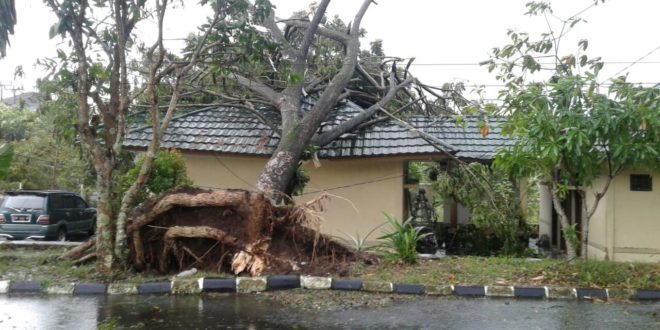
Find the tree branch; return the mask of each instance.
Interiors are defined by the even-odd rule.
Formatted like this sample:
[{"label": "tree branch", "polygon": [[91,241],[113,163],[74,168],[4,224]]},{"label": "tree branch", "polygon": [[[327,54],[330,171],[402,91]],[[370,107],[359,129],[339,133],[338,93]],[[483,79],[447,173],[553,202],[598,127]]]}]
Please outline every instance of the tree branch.
[{"label": "tree branch", "polygon": [[[339,96],[352,77],[357,63],[357,57],[359,50],[359,38],[360,24],[372,0],[364,0],[359,10],[355,16],[350,32],[350,39],[346,46],[346,53],[343,60],[343,64],[340,70],[332,79],[311,110],[303,119],[302,127],[316,128],[336,103]],[[305,132],[309,136],[313,136],[314,132]]]},{"label": "tree branch", "polygon": [[[316,31],[319,35],[339,42],[343,44],[347,44],[350,40],[350,36],[344,33],[327,28],[319,26]],[[283,22],[288,26],[306,29],[310,29],[310,22],[298,19],[286,19],[284,20],[278,20],[278,22]]]},{"label": "tree branch", "polygon": [[[312,142],[319,147],[327,144],[343,134],[352,130],[359,125],[363,123],[372,116],[380,109],[386,106],[395,97],[397,92],[408,85],[413,82],[414,78],[410,77],[400,84],[390,86],[387,94],[379,101],[361,113],[345,121],[326,132],[314,138]],[[392,77],[390,82],[394,82],[394,78]]]}]

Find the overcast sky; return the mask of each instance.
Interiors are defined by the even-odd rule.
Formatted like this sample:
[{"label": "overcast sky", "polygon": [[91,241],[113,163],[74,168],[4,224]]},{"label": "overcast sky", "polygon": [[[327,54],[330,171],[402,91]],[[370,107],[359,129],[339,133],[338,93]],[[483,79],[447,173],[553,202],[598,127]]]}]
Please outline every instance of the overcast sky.
[{"label": "overcast sky", "polygon": [[[484,67],[475,64],[488,58],[491,47],[504,45],[507,41],[506,31],[510,29],[539,33],[547,30],[545,22],[539,18],[524,16],[526,0],[508,0],[504,1],[484,0],[377,0],[370,8],[362,24],[368,33],[363,43],[364,49],[372,39],[383,39],[386,55],[417,58],[412,73],[428,84],[439,86],[446,82],[464,82],[468,85],[485,85],[491,96],[498,88],[498,84]],[[580,16],[588,21],[568,34],[562,48],[567,52],[575,52],[578,39],[589,39],[589,55],[602,57],[606,64],[601,76],[601,81],[622,70],[629,73],[629,81],[651,84],[660,81],[660,0],[607,0],[606,2],[588,9]],[[34,90],[34,82],[42,73],[34,68],[34,64],[37,58],[54,56],[59,38],[48,40],[48,29],[55,21],[54,15],[47,10],[41,0],[18,0],[17,5],[18,23],[6,58],[0,60],[0,81],[6,97],[11,95],[11,88],[22,88],[26,91]],[[185,8],[171,15],[167,23],[166,38],[175,39],[184,37],[204,20],[206,13],[197,7],[197,0],[187,0]],[[593,0],[556,0],[552,2],[556,17],[567,18],[593,5]],[[338,14],[344,21],[350,21],[361,2],[357,0],[335,0],[330,3],[329,15]],[[285,17],[296,10],[307,8],[309,0],[273,0],[278,16]],[[22,65],[27,75],[24,79],[13,80],[14,67]],[[560,20],[550,19],[556,29],[561,26]],[[144,35],[151,34],[145,25],[139,32]],[[171,40],[166,46],[176,48],[178,41]]]}]

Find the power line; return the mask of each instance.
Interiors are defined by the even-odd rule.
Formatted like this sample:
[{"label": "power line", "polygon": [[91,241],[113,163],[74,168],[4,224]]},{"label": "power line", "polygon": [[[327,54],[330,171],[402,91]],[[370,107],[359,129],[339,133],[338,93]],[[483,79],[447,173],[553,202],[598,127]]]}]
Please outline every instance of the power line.
[{"label": "power line", "polygon": [[321,189],[314,191],[306,192],[301,195],[307,195],[319,193],[346,188],[357,186],[386,181],[403,177],[403,175],[395,175],[397,176],[392,176],[360,182],[347,185],[333,187],[331,188]]},{"label": "power line", "polygon": [[655,52],[660,49],[660,45],[659,45],[641,57],[637,60],[631,63],[627,66],[613,75],[611,76],[607,79],[604,81],[610,80],[634,65],[640,63],[645,58],[649,56]]},{"label": "power line", "polygon": [[[444,63],[440,62],[436,63],[433,62],[429,63],[416,63],[412,62],[411,66],[485,66],[481,64],[473,62],[448,62]],[[660,61],[607,61],[601,63],[608,64],[621,64],[619,65],[626,64],[660,64]],[[542,62],[538,64],[545,65],[552,65],[555,63],[548,62],[546,63]]]}]

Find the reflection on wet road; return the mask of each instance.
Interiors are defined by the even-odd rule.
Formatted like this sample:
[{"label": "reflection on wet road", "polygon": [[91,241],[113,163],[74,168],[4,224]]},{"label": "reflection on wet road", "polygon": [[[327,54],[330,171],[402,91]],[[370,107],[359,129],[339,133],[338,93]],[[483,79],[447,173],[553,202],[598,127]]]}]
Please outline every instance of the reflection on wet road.
[{"label": "reflection on wet road", "polygon": [[61,296],[0,296],[0,329],[95,329],[99,324],[112,328],[138,328],[181,329],[204,328],[261,329],[291,328],[304,329],[334,329],[357,328],[399,329],[413,328],[420,329],[660,329],[660,303],[602,304],[571,301],[540,301],[501,299],[464,299],[421,297],[417,300],[397,302],[391,306],[380,308],[363,308],[327,311],[284,307],[260,294],[246,295],[227,294],[223,295],[183,296],[93,296],[83,297]]}]

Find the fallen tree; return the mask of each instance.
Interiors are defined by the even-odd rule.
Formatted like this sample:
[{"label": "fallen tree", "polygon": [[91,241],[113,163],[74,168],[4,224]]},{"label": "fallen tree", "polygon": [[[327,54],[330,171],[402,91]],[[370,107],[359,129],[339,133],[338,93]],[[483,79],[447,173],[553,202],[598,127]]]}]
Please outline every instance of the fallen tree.
[{"label": "fallen tree", "polygon": [[[353,262],[360,261],[373,262],[374,260],[333,241],[319,233],[317,213],[321,211],[325,196],[298,206],[273,206],[264,193],[241,190],[219,190],[215,191],[189,188],[179,188],[147,201],[134,210],[129,216],[127,230],[130,248],[130,262],[137,271],[157,272],[162,274],[181,271],[194,267],[201,270],[256,276],[263,274],[294,274],[301,273],[317,275],[346,273]],[[85,252],[93,249],[93,240],[61,257],[73,260],[88,260],[94,256]]]}]

